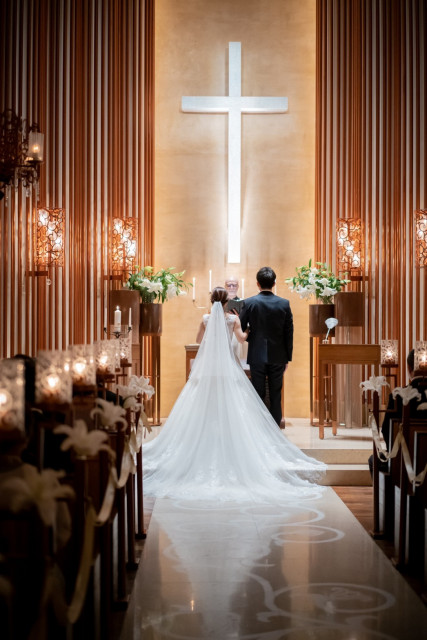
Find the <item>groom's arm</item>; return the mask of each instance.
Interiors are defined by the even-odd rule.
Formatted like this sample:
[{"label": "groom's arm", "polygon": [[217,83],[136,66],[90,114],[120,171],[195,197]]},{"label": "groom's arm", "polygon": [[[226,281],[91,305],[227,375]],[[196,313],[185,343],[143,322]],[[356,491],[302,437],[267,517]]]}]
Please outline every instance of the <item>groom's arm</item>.
[{"label": "groom's arm", "polygon": [[284,329],[284,339],[289,363],[292,359],[293,347],[293,336],[294,330],[293,319],[293,315],[291,311],[290,306],[287,307],[286,317]]},{"label": "groom's arm", "polygon": [[239,315],[242,331],[246,331],[249,319],[248,305],[244,304]]}]

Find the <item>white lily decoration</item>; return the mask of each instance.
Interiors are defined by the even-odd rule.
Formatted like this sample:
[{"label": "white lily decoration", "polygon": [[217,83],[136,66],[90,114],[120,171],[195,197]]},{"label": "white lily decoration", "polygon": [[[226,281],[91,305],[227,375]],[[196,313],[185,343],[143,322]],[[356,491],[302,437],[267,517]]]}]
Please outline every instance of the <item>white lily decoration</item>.
[{"label": "white lily decoration", "polygon": [[[423,402],[425,403],[421,403],[416,409],[420,411],[427,410],[427,402]],[[424,393],[427,398],[427,389],[426,390],[425,388]]]},{"label": "white lily decoration", "polygon": [[0,483],[1,505],[15,513],[35,505],[45,526],[53,526],[56,516],[58,499],[74,497],[74,491],[69,485],[60,485],[59,478],[65,476],[65,472],[45,469],[40,472],[32,465],[23,465],[20,470],[20,476],[10,477]]},{"label": "white lily decoration", "polygon": [[410,386],[404,387],[396,387],[392,392],[393,398],[396,398],[396,396],[400,396],[402,398],[402,402],[405,407],[409,402],[413,399],[421,400],[421,395],[414,387]]},{"label": "white lily decoration", "polygon": [[95,456],[99,451],[103,450],[113,454],[112,449],[106,444],[108,440],[108,436],[105,431],[97,430],[88,431],[86,421],[79,419],[74,421],[73,427],[66,425],[61,425],[54,430],[54,433],[60,434],[64,434],[68,436],[61,444],[60,448],[64,451],[73,448],[77,455],[84,456]]},{"label": "white lily decoration", "polygon": [[328,329],[325,340],[326,339],[327,340],[331,329],[335,328],[338,324],[338,319],[333,317],[325,319],[325,323]]},{"label": "white lily decoration", "polygon": [[137,397],[139,394],[139,390],[130,386],[122,385],[116,385],[116,390],[123,399],[124,397],[123,407],[126,409],[132,409],[136,411],[141,407],[141,404],[137,402]]},{"label": "white lily decoration", "polygon": [[137,390],[137,394],[141,393],[142,394],[146,395],[149,399],[153,396],[155,392],[154,387],[149,384],[149,379],[144,377],[143,376],[139,377],[135,375],[131,375],[129,382],[129,387]]},{"label": "white lily decoration", "polygon": [[359,386],[361,387],[364,392],[371,390],[375,392],[380,393],[382,386],[390,386],[386,380],[385,376],[370,376],[370,378],[366,381],[361,382]]},{"label": "white lily decoration", "polygon": [[125,429],[127,426],[127,422],[125,418],[126,412],[124,408],[111,402],[106,401],[98,397],[96,400],[97,407],[91,411],[90,416],[92,418],[98,414],[102,427],[113,427],[117,424],[122,424]]}]

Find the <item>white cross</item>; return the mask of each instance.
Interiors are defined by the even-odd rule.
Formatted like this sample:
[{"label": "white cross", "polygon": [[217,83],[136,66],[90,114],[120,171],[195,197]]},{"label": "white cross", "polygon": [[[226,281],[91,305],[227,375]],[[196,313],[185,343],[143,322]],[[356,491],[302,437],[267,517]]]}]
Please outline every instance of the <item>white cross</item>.
[{"label": "white cross", "polygon": [[229,96],[186,96],[182,98],[182,111],[187,112],[214,113],[228,113],[229,117],[228,128],[228,263],[240,263],[240,222],[241,200],[241,113],[282,113],[288,111],[288,97],[241,97],[241,42],[229,42]]}]

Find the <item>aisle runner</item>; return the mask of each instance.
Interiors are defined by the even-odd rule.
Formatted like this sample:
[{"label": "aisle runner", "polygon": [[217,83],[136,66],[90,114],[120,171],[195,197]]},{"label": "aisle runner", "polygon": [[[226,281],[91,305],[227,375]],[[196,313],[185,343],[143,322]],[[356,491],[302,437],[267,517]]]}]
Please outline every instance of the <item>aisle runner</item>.
[{"label": "aisle runner", "polygon": [[273,505],[236,506],[215,508],[163,499],[156,502],[140,567],[122,635],[123,640],[174,638],[185,640],[205,638],[251,640],[304,640],[421,639],[427,627],[427,610],[421,602],[332,489],[328,487],[320,499],[281,502]]}]

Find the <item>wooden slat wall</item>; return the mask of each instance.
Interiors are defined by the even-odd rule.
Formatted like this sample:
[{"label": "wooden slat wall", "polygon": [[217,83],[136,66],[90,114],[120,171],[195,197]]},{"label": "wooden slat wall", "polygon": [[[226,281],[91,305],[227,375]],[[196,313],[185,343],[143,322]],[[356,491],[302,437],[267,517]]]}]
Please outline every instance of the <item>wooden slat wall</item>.
[{"label": "wooden slat wall", "polygon": [[[48,278],[33,275],[32,234],[36,204],[34,191],[29,199],[22,190],[13,191],[7,207],[3,199],[0,205],[0,357],[6,357],[18,352],[32,354],[43,348],[65,348],[68,344],[90,342],[102,337],[103,317],[110,287],[118,285],[109,281],[109,222],[113,216],[138,217],[140,221],[139,256],[143,255],[145,242],[152,247],[152,239],[144,236],[144,186],[152,187],[144,176],[144,97],[146,89],[153,80],[144,68],[146,10],[150,19],[150,3],[138,0],[4,0],[0,6],[0,111],[10,107],[31,123],[37,121],[45,135],[45,161],[41,168],[40,205],[65,208],[66,217],[65,267],[50,269]],[[152,30],[148,46],[153,48]]]},{"label": "wooden slat wall", "polygon": [[414,210],[427,207],[426,193],[427,179],[426,145],[427,107],[426,83],[427,63],[427,0],[317,0],[316,185],[316,259],[335,265],[336,257],[335,230],[337,218],[362,217],[365,229],[365,278],[366,312],[365,341],[375,343],[382,339],[399,339],[401,383],[406,379],[405,357],[416,340],[427,339],[426,291],[427,269],[416,268],[414,250]]}]

